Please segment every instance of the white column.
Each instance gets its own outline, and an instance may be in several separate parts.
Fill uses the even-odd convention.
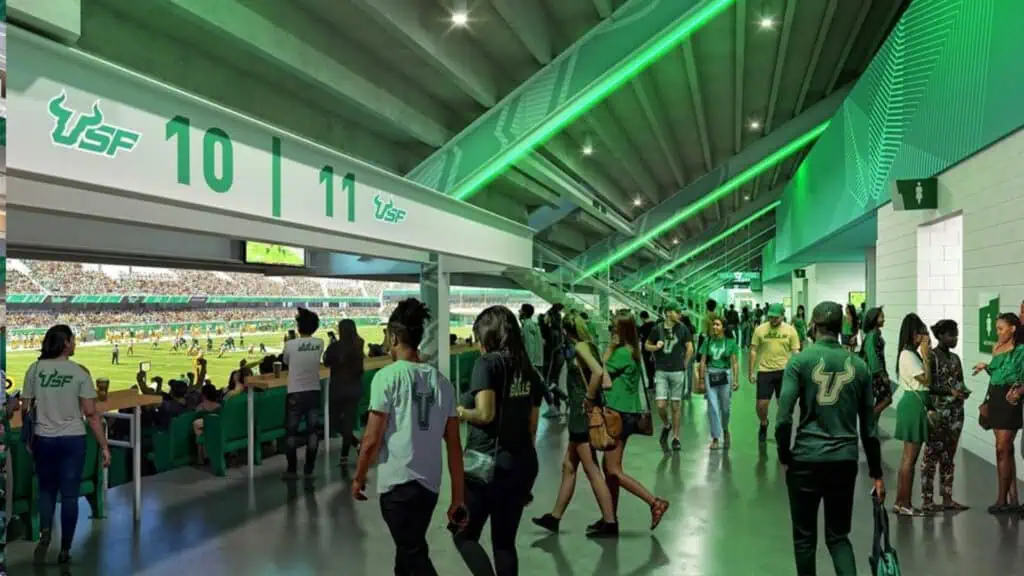
[[[865,249],[865,287],[867,308],[871,308],[877,305],[877,267],[876,245]]]
[[[449,284],[450,276],[443,255],[433,254],[430,263],[421,265],[420,282],[421,299],[431,311],[431,319],[425,330],[424,339],[420,347],[421,357],[437,367],[447,377],[451,377],[449,368],[450,344],[449,340],[450,328],[449,300],[450,288]]]

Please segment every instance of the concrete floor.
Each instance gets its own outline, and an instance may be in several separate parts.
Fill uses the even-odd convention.
[[[130,486],[110,491],[107,520],[90,521],[84,503],[70,573],[79,576],[132,574],[142,576],[220,575],[289,576],[328,574],[384,576],[392,573],[393,546],[374,498],[365,503],[353,503],[339,469],[321,464],[315,489],[289,489],[277,479],[285,463],[280,455],[266,460],[251,484],[242,468],[232,469],[227,478],[216,478],[201,470],[185,469],[145,479],[143,522],[136,532],[131,523]],[[620,511],[622,532],[618,541],[591,541],[583,536],[584,527],[599,516],[584,475],[558,536],[548,535],[525,520],[518,536],[522,574],[730,576],[794,574],[788,507],[783,477],[771,441],[764,452],[758,449],[752,390],[748,385],[734,399],[733,447],[729,453],[708,453],[703,397],[684,404],[683,451],[664,456],[655,439],[635,438],[627,452],[627,469],[656,493],[673,503],[668,515],[655,533],[648,532],[649,514],[645,505],[624,492]],[[955,497],[975,508],[955,516],[892,520],[893,538],[906,575],[1024,575],[1024,542],[1019,519],[997,519],[984,512],[993,499],[995,478],[993,466],[970,454],[961,453]],[[558,485],[565,433],[558,421],[544,419],[539,436],[541,469],[527,517],[539,516],[550,508]],[[429,536],[432,557],[440,574],[468,574],[450,541],[443,517],[448,493],[445,486]],[[852,535],[861,574],[867,574],[872,522],[866,465],[862,463]],[[56,566],[32,569],[30,543],[16,542],[9,545],[10,575],[58,573]],[[891,439],[883,443],[891,505],[901,444]],[[819,574],[833,574],[826,550],[819,543]]]

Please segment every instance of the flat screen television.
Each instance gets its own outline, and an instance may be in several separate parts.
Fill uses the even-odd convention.
[[[302,267],[306,265],[305,256],[305,249],[287,246],[247,241],[244,245],[244,260],[246,264]]]

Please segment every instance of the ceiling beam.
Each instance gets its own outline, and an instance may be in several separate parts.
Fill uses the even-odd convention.
[[[552,33],[548,18],[538,0],[491,0],[493,6],[537,61],[545,65],[551,62],[553,49],[552,42]]]
[[[287,69],[297,77],[308,83],[358,106],[366,113],[381,118],[402,131],[431,146],[440,146],[450,139],[451,133],[438,118],[446,118],[447,112],[424,95],[418,98],[420,91],[407,82],[396,78],[393,82],[407,86],[400,99],[392,90],[384,89],[358,74],[335,57],[358,58],[358,54],[346,52],[345,44],[319,21],[283,2],[264,2],[259,13],[237,0],[161,0],[163,4],[173,8],[190,20],[232,42],[269,64]],[[417,99],[415,106],[410,104],[411,99]]]
[[[749,245],[763,236],[772,232],[775,228],[774,221],[756,232],[748,230],[748,234],[746,238],[740,239],[735,239],[732,245],[716,255],[712,255],[680,272],[674,278],[670,279],[663,283],[657,283],[658,290],[663,290],[681,282],[682,282],[712,265]],[[767,238],[766,241],[770,241],[773,238]]]
[[[903,3],[896,1],[892,1],[882,25],[877,27],[874,32],[874,37],[869,45],[870,47],[868,54],[868,58],[862,63],[859,69],[860,74],[864,72],[870,64],[888,35],[893,22]]]
[[[773,124],[777,101],[787,54],[790,36],[793,26],[793,21],[796,9],[797,0],[787,0],[779,44],[777,50],[776,59],[769,96],[769,104],[764,123],[764,133],[768,135],[771,131]]]
[[[832,76],[824,91],[826,95],[831,94],[835,88],[845,68],[847,61],[862,27],[872,6],[872,0],[863,0],[860,11],[841,52],[838,63]]]
[[[632,87],[647,121],[649,128],[654,135],[661,150],[672,172],[677,187],[682,187],[685,183],[685,174],[677,154],[674,149],[671,138],[666,129],[664,110],[656,89],[648,79],[648,75],[640,75],[632,81]]]
[[[621,8],[630,15],[627,24],[606,20],[594,28],[454,138],[449,141],[407,175],[409,179],[443,193],[465,200],[477,193],[511,166],[535,150],[688,38],[727,8],[735,0],[680,0],[652,3],[648,0],[631,0]]]
[[[794,110],[795,115],[799,115],[803,110],[804,105],[814,75],[817,69],[818,62],[826,39],[831,31],[831,27],[838,4],[838,0],[829,0],[825,13],[822,19],[808,65],[803,79]],[[773,171],[770,181],[770,188],[774,188],[782,172],[783,165],[779,164]]]
[[[621,129],[617,119],[608,107],[598,107],[586,116],[584,120],[590,131],[598,137],[603,143],[602,148],[613,153],[616,161],[615,166],[623,168],[630,176],[639,191],[653,204],[657,204],[660,200],[657,185],[646,169],[636,157],[635,149],[630,143],[627,136]]]
[[[692,46],[692,41],[688,40],[683,43],[682,50],[685,68],[694,108],[694,113],[697,125],[705,171],[710,172],[712,168],[712,159],[703,98],[700,86],[700,82]]]
[[[440,35],[423,24],[423,10],[411,9],[406,0],[352,0],[382,26],[396,32],[402,42],[429,62],[483,106],[488,109],[496,104],[498,97],[498,88],[491,72],[492,68],[486,57],[462,36],[455,34]]]
[[[746,32],[749,24],[746,4],[746,0],[737,0],[735,11],[735,48],[734,119],[734,153],[739,153],[742,148],[742,136],[745,123],[743,115]]]
[[[601,19],[609,18],[613,13],[613,9],[612,0],[593,0],[595,8],[597,11]]]
[[[816,103],[805,112],[763,138],[759,139],[712,171],[689,184],[636,220],[636,237],[627,239],[610,238],[577,257],[576,264],[590,273],[593,267],[602,268],[624,259],[646,243],[661,237],[709,206],[704,199],[713,195],[720,199],[739,190],[759,175],[815,139],[839,108],[848,92],[844,89]]]

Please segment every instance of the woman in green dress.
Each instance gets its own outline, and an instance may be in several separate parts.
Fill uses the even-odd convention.
[[[1017,316],[1011,313],[1004,313],[999,316],[996,323],[997,341],[992,350],[992,360],[988,363],[980,362],[974,367],[973,374],[977,376],[982,370],[990,375],[989,387],[982,411],[982,419],[987,419],[987,427],[993,429],[996,445],[998,488],[996,503],[988,508],[991,514],[1007,514],[1021,511],[1016,479],[1016,467],[1014,449],[1015,438],[1023,423],[1021,399],[1024,394],[1024,331]]]
[[[863,326],[864,334],[860,355],[866,363],[872,376],[872,381],[874,401],[874,412],[876,424],[881,413],[892,404],[893,395],[892,384],[887,372],[885,352],[885,344],[882,334],[882,329],[885,323],[885,315],[882,307],[873,307],[866,312]]]
[[[804,305],[799,305],[793,320],[793,324],[794,328],[797,332],[800,343],[802,349],[806,347],[807,329],[806,313]]]
[[[578,468],[581,463],[602,514],[602,520],[588,528],[587,537],[614,536],[618,534],[618,525],[613,508],[610,491],[589,443],[588,419],[585,404],[597,398],[604,375],[604,370],[598,358],[598,350],[594,344],[585,319],[573,312],[563,317],[562,326],[570,344],[567,375],[569,444],[563,459],[561,481],[555,504],[551,512],[533,520],[533,523],[552,532],[558,532],[560,522],[574,494]]]
[[[897,408],[896,438],[903,441],[904,445],[898,479],[896,499],[892,510],[895,514],[905,516],[920,516],[924,514],[918,509],[911,506],[915,469],[922,446],[929,438],[929,413],[931,409],[931,401],[929,392],[931,359],[930,337],[927,327],[917,314],[911,313],[905,317],[900,329],[897,374],[903,394]]]
[[[612,388],[605,393],[604,399],[606,406],[619,413],[622,419],[622,430],[615,447],[603,454],[602,465],[612,497],[613,509],[617,510],[619,490],[621,486],[650,506],[652,530],[658,526],[669,507],[669,502],[655,496],[638,481],[626,473],[623,468],[624,451],[630,435],[636,432],[643,409],[640,397],[640,371],[642,367],[636,322],[629,314],[618,314],[614,320],[610,344],[604,355],[605,367],[612,381]]]

